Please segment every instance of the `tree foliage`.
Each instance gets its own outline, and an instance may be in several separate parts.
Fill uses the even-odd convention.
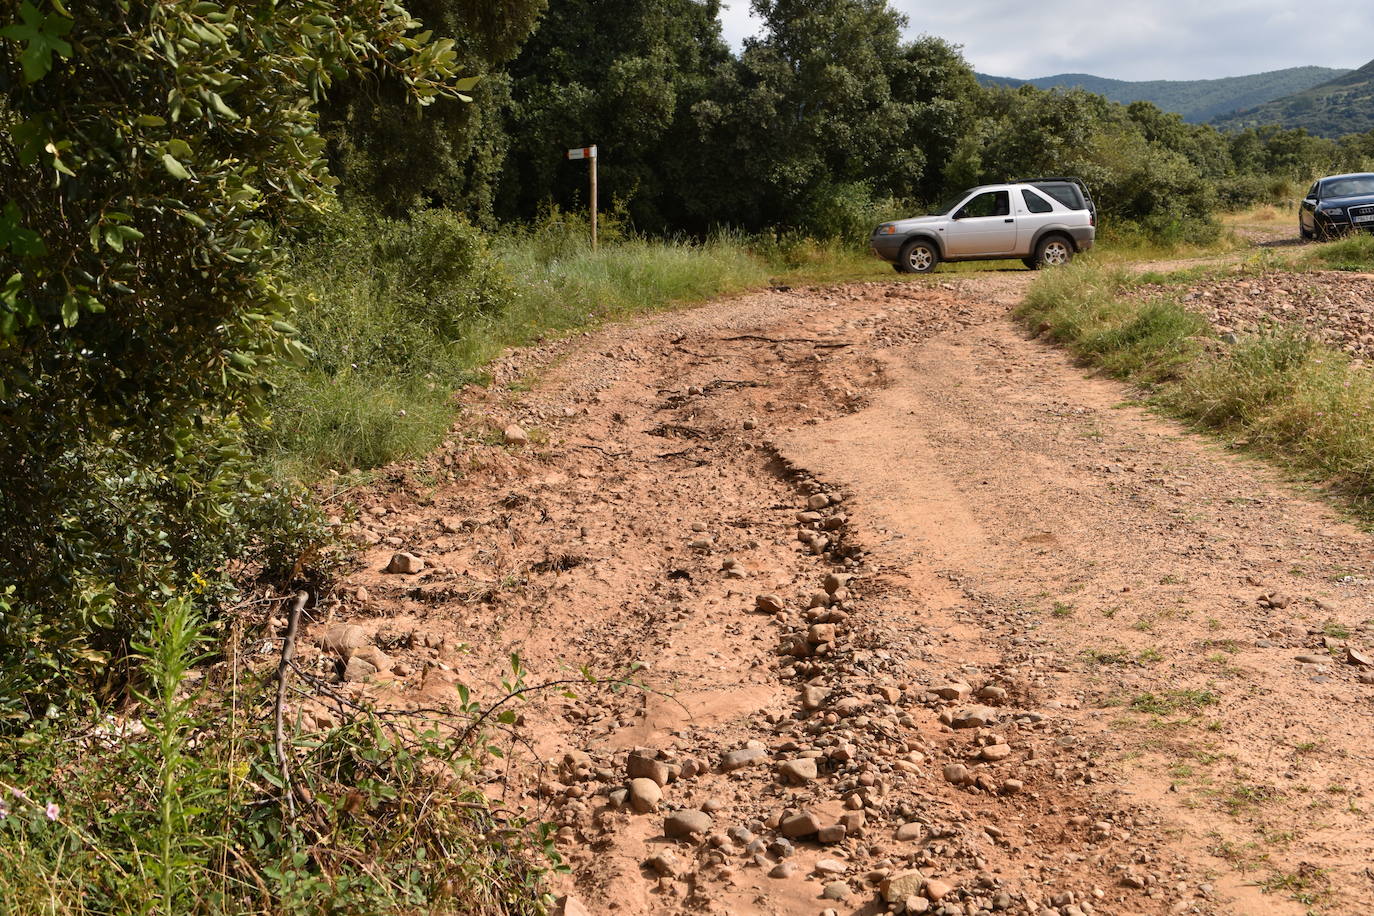
[[[465,212],[479,222],[492,222],[496,191],[510,142],[504,119],[512,100],[510,79],[503,68],[517,55],[545,9],[547,0],[512,0],[500,4],[470,0],[409,0],[406,8],[435,33],[452,42],[459,70],[478,78],[469,99],[442,98],[427,106],[418,105],[403,73],[376,70],[337,82],[329,91],[323,109],[323,131],[332,141],[331,159],[336,173],[350,193],[367,199],[389,215],[402,215],[417,206],[444,206]]]
[[[0,503],[0,580],[16,587],[0,629],[0,668],[28,679],[27,688],[101,666],[141,624],[151,603],[182,590],[217,598],[229,561],[281,562],[293,546],[288,535],[250,555],[252,519],[264,513],[295,516],[293,503],[263,490],[246,466],[240,433],[262,400],[264,366],[303,355],[288,321],[291,305],[276,281],[277,231],[327,206],[335,183],[326,166],[314,106],[338,78],[385,67],[419,103],[454,94],[458,52],[451,41],[430,39],[400,3],[311,0],[235,6],[202,0],[122,0],[64,5],[56,0],[0,0],[0,20],[15,23],[0,32],[0,196],[6,201],[0,223],[0,469],[7,491]]]

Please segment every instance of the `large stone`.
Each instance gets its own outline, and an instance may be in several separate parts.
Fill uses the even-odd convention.
[[[880,893],[886,903],[895,903],[908,897],[920,895],[925,883],[925,876],[918,870],[912,869],[893,874],[883,879],[879,887]]]
[[[343,676],[345,681],[352,682],[357,682],[369,680],[377,674],[379,669],[374,665],[360,657],[354,656],[348,660]]]
[[[509,424],[503,431],[503,440],[508,445],[517,445],[522,446],[528,443],[529,439],[528,434],[518,424]]]
[[[775,613],[784,610],[785,604],[782,598],[775,594],[756,595],[755,606],[757,610],[769,613]]]
[[[635,811],[642,814],[656,810],[662,799],[662,792],[659,786],[654,780],[642,777],[632,779],[629,788],[629,800],[632,807]]]
[[[1011,753],[1011,748],[1005,744],[998,744],[984,747],[981,752],[980,755],[983,760],[994,762],[1000,761],[1006,759]]]
[[[323,649],[337,655],[346,662],[359,649],[370,644],[367,635],[363,628],[354,624],[336,624],[326,629],[320,639],[320,644]]]
[[[648,753],[635,752],[629,756],[627,764],[627,773],[630,778],[647,778],[653,780],[658,786],[663,787],[669,782],[671,771],[667,764]]]
[[[925,897],[936,903],[951,893],[955,888],[947,882],[935,879],[925,881],[923,892]]]
[[[725,753],[720,766],[721,772],[732,772],[756,764],[767,756],[766,750],[762,748],[743,748]]]
[[[942,699],[947,700],[961,700],[967,697],[972,691],[971,685],[963,682],[953,682],[945,684],[938,685],[931,690]]]
[[[819,819],[816,815],[810,812],[803,812],[786,819],[780,824],[780,831],[785,838],[796,839],[816,834],[821,826]]]
[[[820,708],[829,696],[829,691],[825,688],[817,686],[808,686],[802,690],[802,701],[803,709],[807,711],[813,711]]]
[[[778,767],[778,772],[784,782],[789,784],[800,785],[814,781],[818,774],[817,761],[813,758],[801,758],[783,762]]]
[[[997,721],[999,714],[995,708],[984,706],[971,706],[960,710],[954,715],[952,723],[954,728],[982,728]]]
[[[664,824],[664,835],[672,839],[685,839],[695,835],[705,834],[710,828],[712,823],[712,817],[701,810],[690,809],[673,813],[666,818]]]
[[[957,763],[949,763],[942,766],[942,773],[947,782],[957,785],[965,785],[971,782],[973,778],[971,771],[965,765]]]
[[[836,642],[836,628],[835,624],[827,623],[818,623],[810,626],[808,631],[807,642],[813,645],[818,645]]]
[[[405,552],[398,552],[393,555],[385,571],[394,574],[415,574],[421,572],[426,567],[423,559],[411,553]]]
[[[557,916],[590,916],[589,909],[576,898],[570,895],[566,895],[559,900]]]

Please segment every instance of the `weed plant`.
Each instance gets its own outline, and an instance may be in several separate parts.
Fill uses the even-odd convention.
[[[481,730],[456,730],[483,717],[484,710],[464,696],[442,726],[349,707],[336,727],[285,737],[292,761],[290,785],[272,756],[275,691],[270,674],[261,680],[229,658],[192,676],[210,635],[190,602],[178,599],[165,603],[138,649],[145,689],[131,715],[95,717],[85,728],[45,721],[0,748],[0,913],[10,914],[307,914],[445,913],[530,914],[542,912],[539,877],[558,862],[546,830],[497,815],[482,794],[471,787],[472,773],[494,750]],[[511,697],[523,690],[518,663],[506,689]]]

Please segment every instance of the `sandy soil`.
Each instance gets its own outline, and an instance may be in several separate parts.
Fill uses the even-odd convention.
[[[360,494],[361,563],[308,633],[317,643],[344,623],[363,628],[377,675],[358,667],[352,689],[386,703],[443,708],[463,682],[485,703],[500,696],[509,653],[519,652],[527,683],[628,677],[636,687],[585,683],[526,695],[506,761],[483,772],[491,794],[558,825],[569,913],[851,914],[896,911],[954,914],[1374,913],[1371,761],[1374,617],[1368,579],[1372,542],[1320,497],[1140,409],[1122,385],[1090,376],[1060,351],[1026,336],[1009,316],[1032,274],[1010,271],[755,293],[516,353],[497,365],[495,385],[461,393],[467,419],[441,451]],[[418,574],[384,573],[398,550],[424,560]]]

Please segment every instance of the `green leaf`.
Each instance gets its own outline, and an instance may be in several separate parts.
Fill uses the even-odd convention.
[[[9,201],[0,213],[0,251],[7,247],[18,257],[38,257],[46,254],[47,248],[38,233],[23,226],[20,221],[22,217],[18,207],[14,201]]]
[[[218,93],[212,92],[208,94],[212,109],[223,117],[233,120],[237,120],[240,117],[226,104]]]
[[[161,158],[165,168],[173,177],[186,180],[191,178],[190,174],[182,164],[176,158],[169,154],[163,154]]]
[[[69,33],[75,25],[73,21],[60,13],[43,14],[28,0],[20,4],[19,12],[22,23],[14,24],[0,30],[0,36],[26,44],[20,58],[26,83],[33,83],[43,78],[52,69],[52,58],[54,54],[64,59],[72,56],[72,46],[61,37]]]

